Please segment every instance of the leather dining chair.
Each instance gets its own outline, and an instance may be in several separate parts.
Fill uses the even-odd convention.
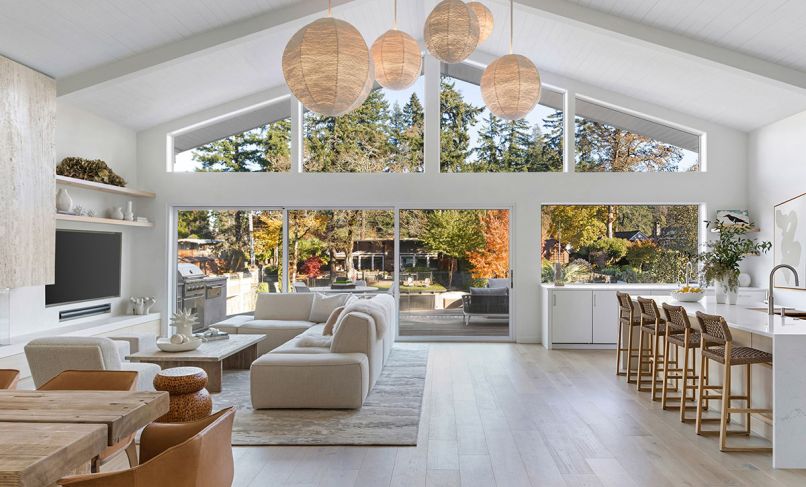
[[[204,419],[183,423],[152,423],[143,430],[140,449],[140,464],[127,470],[66,477],[57,482],[60,486],[83,487],[128,487],[139,486],[160,487],[222,487],[231,486],[234,476],[234,466],[231,443],[232,426],[235,412],[234,408],[226,408]]]
[[[134,391],[137,385],[138,373],[134,371],[116,371],[66,370],[57,375],[36,390],[43,391]],[[106,449],[97,457],[92,460],[91,471],[98,472],[101,466],[123,451],[125,451],[131,466],[137,466],[137,457],[134,433]]]
[[[0,389],[17,389],[17,382],[20,378],[20,371],[16,369],[0,369]]]
[[[6,390],[15,389],[19,378],[19,370],[13,369],[0,369],[0,390]]]

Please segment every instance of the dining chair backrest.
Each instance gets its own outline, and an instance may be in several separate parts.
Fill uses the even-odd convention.
[[[637,299],[641,315],[641,319],[644,324],[657,323],[661,318],[660,312],[654,299],[639,297]]]
[[[19,378],[20,370],[12,369],[0,369],[0,389],[6,390],[15,389]]]
[[[89,391],[132,391],[136,388],[138,373],[135,371],[109,371],[87,370],[67,370],[62,372],[41,386],[36,389],[52,391],[58,390]]]
[[[732,336],[728,324],[722,316],[718,315],[711,315],[699,311],[695,314],[704,339],[709,342],[723,343],[732,342]]]
[[[688,330],[692,329],[692,327],[687,312],[683,306],[674,306],[664,302],[662,306],[666,316],[667,321],[672,325]]]
[[[617,291],[617,297],[619,309],[619,319],[627,321],[632,321],[634,317],[635,308],[631,296],[627,293]]]

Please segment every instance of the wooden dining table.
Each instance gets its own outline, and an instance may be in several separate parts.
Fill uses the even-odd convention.
[[[65,475],[79,471],[104,449],[120,441],[168,412],[170,399],[166,392],[60,391],[0,391],[0,487],[35,486],[49,486]]]

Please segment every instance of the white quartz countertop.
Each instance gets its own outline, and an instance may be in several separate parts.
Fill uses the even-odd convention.
[[[723,316],[731,328],[770,337],[786,335],[806,335],[806,320],[789,317],[783,319],[780,315],[768,316],[767,311],[767,305],[761,301],[741,300],[736,305],[722,304],[717,304],[714,298],[708,297],[699,302],[692,303],[688,302],[680,302],[665,296],[644,296],[647,298],[655,300],[660,307],[664,302],[676,306],[683,306],[692,317],[699,311],[705,313]],[[759,308],[765,311],[754,310],[749,308]]]
[[[556,289],[560,290],[567,289],[572,290],[576,289],[585,290],[589,289],[598,290],[674,290],[680,286],[677,284],[670,284],[622,283],[609,284],[603,283],[579,284],[568,284],[564,286],[556,286],[553,284],[543,283],[541,286],[548,289]],[[738,292],[745,291],[760,291],[764,290],[763,288],[753,287],[740,287]],[[712,286],[706,289],[713,289]]]

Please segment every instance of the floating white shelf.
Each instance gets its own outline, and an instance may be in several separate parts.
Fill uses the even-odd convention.
[[[59,220],[90,223],[140,227],[153,227],[153,222],[144,222],[121,220],[107,218],[73,215],[57,213],[55,218]]]
[[[100,183],[73,178],[64,176],[56,175],[56,180],[57,184],[104,192],[112,193],[134,197],[155,198],[156,194],[152,192]]]

